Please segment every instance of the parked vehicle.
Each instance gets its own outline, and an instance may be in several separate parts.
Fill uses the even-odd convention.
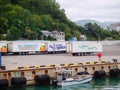
[[[30,54],[35,53],[35,54],[40,52],[44,52],[46,50],[45,45],[45,43],[39,42],[30,42],[32,41],[28,42],[17,42],[13,41],[15,42],[8,43],[8,51],[9,53],[18,54]]]
[[[35,40],[31,41],[29,40],[27,41],[10,41],[0,42],[0,51],[4,54],[21,54],[19,55],[25,54],[23,55],[28,54],[39,54],[43,53],[41,54],[45,53],[43,54],[55,53],[53,54],[60,53],[71,53],[73,56],[78,55],[90,55],[92,53],[102,52],[102,44],[96,41],[97,42],[93,41],[72,41],[74,42],[68,41],[49,41],[39,40]]]
[[[76,41],[72,42],[68,42],[67,44],[67,48],[66,52],[69,53],[71,53],[74,57],[75,55],[79,56],[86,55],[90,55],[91,53],[95,53],[102,52],[102,44],[98,42],[88,41]]]

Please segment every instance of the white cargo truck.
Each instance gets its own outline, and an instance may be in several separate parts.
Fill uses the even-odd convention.
[[[46,50],[45,45],[45,43],[39,42],[40,43],[36,42],[22,42],[18,41],[20,42],[14,42],[8,43],[8,51],[9,53],[18,54],[31,54],[35,53],[44,52]]]
[[[61,53],[66,52],[66,42],[65,41],[61,42],[63,41],[50,41],[46,42],[46,51],[49,53]]]
[[[102,44],[96,41],[97,42],[91,41],[75,41],[71,42],[68,42],[67,44],[67,48],[66,52],[69,53],[70,53],[74,56],[81,56],[84,55],[82,56],[89,55],[92,53],[95,53],[102,52]]]

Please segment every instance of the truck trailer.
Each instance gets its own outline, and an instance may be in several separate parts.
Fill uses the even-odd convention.
[[[66,42],[65,41],[61,42],[63,41],[49,41],[45,43],[46,47],[47,54],[48,53],[65,53],[66,51]]]
[[[31,54],[36,53],[45,52],[46,48],[45,47],[45,43],[39,42],[22,42],[18,41],[20,42],[12,42],[7,44],[8,46],[8,52],[14,54]]]
[[[102,52],[102,44],[96,41],[97,42],[93,41],[74,41],[72,42],[68,42],[67,44],[67,48],[66,52],[69,53],[70,53],[74,56],[82,56],[89,55],[93,53],[97,53]]]

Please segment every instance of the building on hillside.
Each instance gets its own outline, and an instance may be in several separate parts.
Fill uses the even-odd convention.
[[[51,37],[52,37],[58,41],[65,41],[65,33],[61,31],[55,30],[51,32]]]
[[[70,40],[68,41],[77,41],[77,37],[72,37],[68,39]]]
[[[80,39],[84,41],[88,39],[87,38],[86,35],[80,35]]]
[[[46,30],[41,30],[42,35],[45,35],[46,37],[51,36],[51,32],[50,32]]]
[[[120,23],[114,23],[116,24],[112,24],[109,26],[110,30],[110,31],[114,30],[118,32],[120,32]]]
[[[50,36],[57,40],[58,41],[65,41],[65,33],[61,31],[55,30],[51,32],[47,30],[41,30],[42,35],[42,39],[44,35],[45,36],[47,37]]]

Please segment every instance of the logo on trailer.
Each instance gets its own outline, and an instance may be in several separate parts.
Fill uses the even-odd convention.
[[[40,47],[40,51],[45,51],[46,49],[45,45],[43,45]]]
[[[1,48],[1,52],[7,52],[7,47],[6,46],[2,46]]]
[[[66,49],[66,46],[65,46],[61,44],[52,44],[54,45],[49,45],[49,49],[50,48],[54,50],[57,50]]]

